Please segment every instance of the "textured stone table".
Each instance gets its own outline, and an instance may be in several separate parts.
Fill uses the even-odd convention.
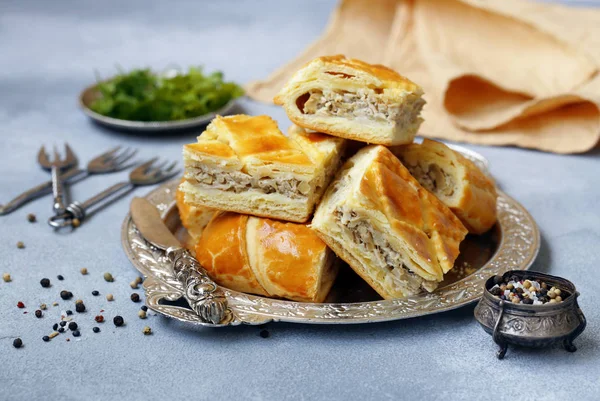
[[[129,301],[129,283],[137,274],[121,250],[119,229],[132,195],[127,196],[92,218],[73,234],[54,234],[45,223],[52,203],[47,196],[0,220],[0,272],[11,272],[12,283],[0,282],[0,400],[87,399],[227,399],[284,400],[405,399],[428,400],[482,399],[494,391],[494,399],[592,400],[600,398],[600,162],[598,150],[585,155],[561,156],[519,149],[469,146],[487,156],[500,186],[529,209],[542,231],[542,248],[534,269],[569,277],[581,292],[580,302],[590,324],[576,343],[580,350],[572,355],[559,348],[542,351],[511,349],[503,362],[496,361],[493,343],[472,318],[473,306],[447,313],[392,323],[352,326],[269,325],[270,338],[261,338],[257,326],[199,330],[153,314],[144,322],[136,316],[139,305]],[[299,52],[322,31],[334,1],[287,2],[281,1],[255,2],[151,2],[143,1],[0,2],[0,203],[22,190],[50,177],[33,163],[40,145],[68,141],[83,161],[117,144],[138,147],[141,157],[158,156],[180,160],[181,145],[194,140],[194,133],[177,136],[135,136],[107,131],[91,124],[76,106],[78,91],[93,81],[96,68],[103,77],[114,73],[114,66],[131,67],[205,64],[208,69],[223,69],[227,77],[242,82],[262,77]],[[62,311],[75,305],[59,299],[58,293],[66,288],[85,301],[89,312],[77,317],[83,335],[77,339],[64,334],[47,343],[41,342]],[[72,198],[82,200],[127,175],[94,176],[72,188]],[[285,129],[289,124],[281,109],[244,100],[242,109],[249,114],[267,113],[277,118]],[[107,319],[120,313],[128,324],[116,329],[111,322],[103,323],[99,334],[92,333],[93,315],[103,307]],[[41,320],[32,315],[38,303],[60,301],[59,307],[50,307]],[[52,287],[44,290],[38,282],[43,276],[52,279]],[[24,349],[14,349],[11,342],[18,336],[24,340]],[[27,223],[26,214],[33,212],[40,218],[38,224]],[[115,276],[115,283],[106,283],[101,277],[107,270]],[[153,336],[142,335],[144,325],[152,326]],[[26,303],[28,315],[16,307],[18,300]],[[103,295],[113,293],[116,301],[108,303]],[[90,272],[86,277],[78,272],[84,265]],[[103,294],[97,298],[90,295],[95,288]],[[16,249],[19,240],[26,244],[26,249]],[[136,195],[143,195],[148,189],[137,189]],[[66,280],[59,282],[56,274],[63,274]]]

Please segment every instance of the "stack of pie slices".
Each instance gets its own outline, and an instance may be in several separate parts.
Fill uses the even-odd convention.
[[[483,234],[496,223],[496,192],[494,182],[467,159],[441,143],[429,140],[420,144],[412,143],[422,121],[420,113],[425,103],[419,86],[390,69],[341,56],[314,59],[297,72],[275,98],[293,123],[286,137],[271,117],[239,115],[215,118],[194,144],[184,145],[185,174],[176,197],[182,222],[190,234],[190,246],[200,263],[217,283],[233,290],[304,302],[324,302],[332,286],[342,259],[384,299],[394,299],[436,289],[457,258],[460,244],[468,233]]]

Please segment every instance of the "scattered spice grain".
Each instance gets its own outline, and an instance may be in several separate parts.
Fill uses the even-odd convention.
[[[50,337],[48,336],[43,336],[42,339],[45,343],[46,342],[50,341]]]
[[[40,280],[40,284],[43,288],[47,288],[50,287],[51,284],[49,279],[47,278],[43,278]]]
[[[109,302],[114,300],[114,296],[111,294],[107,294],[106,297],[107,301],[109,301]]]
[[[142,310],[141,309],[138,313],[139,318],[142,319],[146,319],[147,315],[148,314],[144,311]]]
[[[61,281],[65,279],[64,278],[62,275],[58,275],[57,278],[57,279]]]
[[[96,333],[100,332],[100,328],[98,327],[93,327],[92,329],[94,333]]]
[[[13,342],[13,347],[16,348],[21,348],[23,344],[21,338],[16,338]]]
[[[30,212],[27,216],[27,220],[31,223],[35,223],[37,221],[36,216],[35,214],[31,213]]]
[[[79,337],[80,335],[80,334],[79,330],[74,330],[72,333],[73,336],[75,337]]]
[[[118,315],[113,318],[113,323],[118,327],[122,326],[124,324],[124,320],[122,316],[121,316]]]
[[[86,310],[85,304],[82,302],[78,303],[77,303],[75,308],[76,310],[76,312],[81,313],[85,312]]]
[[[25,306],[23,302],[20,301],[17,303],[17,307],[21,309],[25,308]]]
[[[47,309],[47,305],[43,303],[41,305],[40,303],[40,308],[41,310],[45,310]]]
[[[8,273],[3,273],[3,280],[4,282],[8,282],[12,281],[11,275]]]
[[[23,249],[25,248],[25,244],[21,241],[18,241],[16,245],[18,249]]]
[[[104,277],[103,275],[105,281],[109,282],[113,282],[114,280],[114,276],[113,278],[112,274],[107,272],[108,273],[104,273]]]
[[[146,312],[148,309],[149,308],[145,305],[142,305],[140,309]]]
[[[101,323],[104,322],[104,317],[101,315],[97,315],[96,317],[95,315],[95,320],[97,323]]]
[[[151,335],[152,333],[152,331],[150,327],[149,326],[145,326],[143,329],[143,334],[146,335]]]
[[[132,293],[130,297],[130,298],[133,302],[137,302],[136,303],[140,301],[140,297],[138,293]]]
[[[35,311],[35,315],[37,318],[41,318],[43,315],[42,311],[39,309]]]
[[[93,296],[98,296],[100,294],[99,291],[95,290],[93,290],[92,293]]]
[[[264,338],[268,338],[270,335],[269,331],[267,330],[261,330],[260,334],[259,332],[260,337]]]
[[[60,293],[60,297],[64,300],[68,300],[72,298],[73,296],[73,295],[70,291],[62,290]]]
[[[87,267],[86,269],[85,267],[80,269],[80,273],[83,275],[87,275],[88,273]]]

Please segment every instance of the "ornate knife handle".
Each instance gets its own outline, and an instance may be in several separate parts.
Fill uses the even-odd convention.
[[[227,300],[223,293],[209,277],[206,272],[196,260],[191,255],[186,249],[179,247],[171,247],[166,250],[166,255],[172,263],[173,268],[176,278],[184,285],[185,297],[191,307],[204,321],[214,324],[219,324],[225,317],[228,310]]]

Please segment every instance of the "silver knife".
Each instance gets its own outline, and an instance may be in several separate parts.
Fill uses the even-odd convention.
[[[158,211],[150,202],[143,198],[136,197],[131,201],[130,210],[133,221],[138,230],[146,240],[156,247],[166,251],[166,255],[172,264],[174,275],[184,285],[184,296],[191,308],[207,323],[218,324],[224,320],[229,312],[226,298],[221,290],[210,278],[194,257],[184,248],[163,222]]]

